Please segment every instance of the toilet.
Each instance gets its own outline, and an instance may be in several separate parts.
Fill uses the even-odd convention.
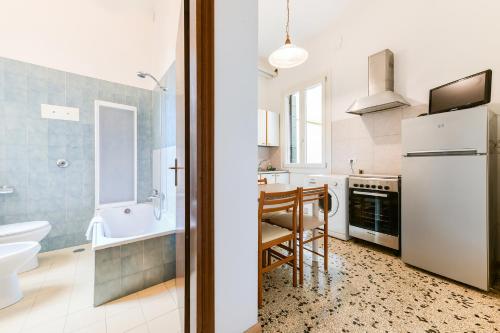
[[[18,275],[19,269],[37,255],[41,247],[38,242],[18,242],[16,243],[0,244],[0,309],[4,308],[15,303],[20,300],[23,296],[19,283]]]
[[[47,221],[33,221],[29,222],[25,222],[3,225],[0,226],[0,245],[3,244],[19,242],[39,242],[48,235],[51,229],[51,224]],[[37,256],[34,256],[17,272],[20,273],[28,271],[38,267],[38,260]]]

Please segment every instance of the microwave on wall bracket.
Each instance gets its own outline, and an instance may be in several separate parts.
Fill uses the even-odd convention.
[[[440,113],[474,107],[480,105],[489,103],[491,99],[491,92],[492,72],[489,68],[488,70],[454,81],[430,90],[429,101],[429,114]]]

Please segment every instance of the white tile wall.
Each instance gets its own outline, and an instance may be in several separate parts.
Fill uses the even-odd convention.
[[[332,161],[333,173],[346,174],[352,173],[349,162],[350,159],[355,159],[354,168],[354,172],[361,170],[366,173],[387,174],[400,174],[401,170],[401,123],[402,119],[411,118],[427,111],[427,105],[420,105],[400,109],[390,110],[367,114],[362,116],[334,121],[332,125]]]

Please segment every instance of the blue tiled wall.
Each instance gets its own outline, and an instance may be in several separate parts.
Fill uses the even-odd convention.
[[[166,93],[157,87],[154,89],[152,94],[153,106],[152,118],[153,122],[153,145],[154,149],[164,148],[175,145],[176,133],[176,82],[175,61],[160,80],[161,85],[168,88],[167,89]]]
[[[138,201],[145,201],[151,190],[152,106],[152,94],[150,90],[141,89],[3,58],[0,58],[0,185],[14,185],[17,191],[11,195],[0,195],[0,224],[37,220],[49,220],[54,228],[42,243],[43,251],[78,245],[85,242],[84,232],[94,212],[94,103],[96,99],[136,106],[138,110]],[[42,103],[76,107],[80,109],[80,122],[41,119],[40,110]],[[71,164],[67,169],[58,168],[55,161],[60,158],[67,159]]]

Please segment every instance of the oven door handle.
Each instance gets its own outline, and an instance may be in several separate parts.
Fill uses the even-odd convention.
[[[387,194],[374,192],[369,192],[353,191],[353,194],[355,194],[367,196],[380,197],[387,198],[388,196]]]

